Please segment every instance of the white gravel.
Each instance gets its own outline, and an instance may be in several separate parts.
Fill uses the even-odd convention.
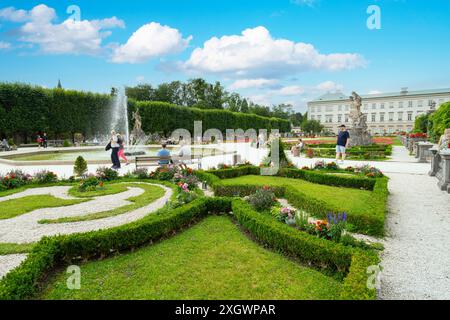
[[[0,279],[4,277],[8,272],[17,267],[26,259],[27,255],[25,254],[14,254],[10,255],[0,256]]]
[[[389,199],[389,214],[387,220],[387,236],[385,244],[385,250],[382,255],[381,289],[379,299],[450,299],[450,195],[439,190],[437,186],[437,179],[424,174],[389,174],[390,179],[389,188],[391,193]]]
[[[126,199],[140,195],[145,191],[141,188],[137,187],[129,187],[127,191],[118,194],[94,198],[93,200],[70,206],[53,208],[47,208],[39,209],[29,213],[9,219],[4,220],[0,220],[0,243],[28,243],[37,241],[44,236],[50,236],[60,234],[69,234],[92,231],[102,229],[109,228],[135,221],[163,207],[170,198],[172,194],[172,189],[161,185],[154,185],[165,189],[165,195],[147,206],[119,215],[102,219],[69,223],[53,224],[39,224],[38,221],[44,219],[56,219],[66,217],[80,216],[115,209],[130,204]],[[56,194],[61,191],[61,187],[43,188],[46,194],[51,193]],[[43,190],[36,189],[34,192],[38,193]],[[15,196],[20,197],[21,193]]]

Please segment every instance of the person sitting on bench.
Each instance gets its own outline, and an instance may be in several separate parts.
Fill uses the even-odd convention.
[[[166,166],[170,164],[170,160],[171,154],[169,150],[167,148],[167,144],[165,143],[162,144],[162,149],[159,150],[157,154],[158,157],[163,158],[163,159],[158,160],[158,165],[161,166]]]

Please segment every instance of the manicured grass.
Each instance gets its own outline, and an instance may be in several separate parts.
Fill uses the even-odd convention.
[[[12,218],[35,210],[43,208],[48,208],[68,206],[80,203],[86,201],[86,199],[72,199],[70,200],[57,198],[53,196],[49,195],[37,195],[33,196],[29,196],[21,198],[8,200],[6,201],[0,202],[0,220]]]
[[[4,243],[0,243],[0,255],[18,254],[23,253],[27,253],[31,251],[35,244],[34,243],[28,244],[24,244]]]
[[[338,299],[342,287],[342,283],[317,271],[300,265],[274,252],[266,250],[246,237],[232,222],[228,217],[212,216],[186,231],[170,239],[125,255],[81,265],[81,290],[68,290],[66,286],[67,273],[62,272],[51,279],[41,296],[42,299],[146,299],[152,300],[209,299],[309,299]]]
[[[165,192],[163,188],[157,186],[137,183],[131,184],[115,184],[106,186],[104,190],[100,190],[92,192],[81,193],[82,196],[88,197],[105,195],[108,194],[114,194],[125,191],[129,187],[135,187],[144,189],[144,193],[138,196],[127,199],[128,201],[132,202],[132,204],[120,207],[113,210],[94,213],[86,215],[53,219],[48,219],[40,220],[39,223],[43,224],[60,223],[64,223],[94,220],[101,219],[118,215],[143,207],[164,196]],[[72,194],[76,195],[81,194],[75,189],[71,189]]]
[[[352,214],[374,216],[384,216],[385,212],[385,201],[384,197],[378,196],[373,192],[364,190],[337,187],[315,184],[302,180],[279,177],[257,176],[243,176],[238,178],[222,180],[223,185],[260,185],[279,186],[288,185],[297,189],[309,197],[321,200],[337,208],[342,212],[346,212],[350,215]],[[312,211],[310,214],[314,214]]]
[[[109,195],[116,194],[126,191],[127,191],[127,184],[123,184],[115,183],[111,184],[105,183],[103,188],[99,188],[93,191],[81,192],[78,189],[78,185],[75,186],[70,189],[68,193],[70,196],[80,198],[90,198]]]

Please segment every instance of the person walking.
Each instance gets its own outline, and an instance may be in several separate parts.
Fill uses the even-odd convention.
[[[46,133],[44,133],[42,137],[42,140],[43,148],[46,149],[48,148],[48,137]]]
[[[126,163],[126,167],[127,166],[130,164],[125,154],[125,141],[123,137],[125,137],[125,135],[123,134],[121,134],[119,139],[118,141],[119,145],[120,145],[118,154],[119,160],[119,162],[121,157]]]
[[[113,169],[117,170],[121,168],[121,166],[118,154],[120,149],[119,138],[118,134],[113,130],[111,133],[110,144],[112,152],[111,153],[111,160],[113,165],[112,168]]]
[[[337,140],[336,153],[336,163],[339,164],[339,160],[342,159],[340,164],[344,164],[344,162],[346,158],[346,150],[350,141],[350,135],[345,125],[341,125]]]
[[[38,143],[38,149],[41,149],[42,145],[42,141],[43,141],[41,136],[40,135],[39,133],[36,138],[36,142]]]

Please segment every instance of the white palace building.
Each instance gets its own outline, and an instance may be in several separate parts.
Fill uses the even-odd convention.
[[[415,91],[408,91],[408,88],[402,88],[400,92],[393,93],[362,95],[362,112],[366,115],[367,123],[370,133],[374,135],[381,135],[404,131],[409,132],[413,129],[415,120],[417,116],[436,110],[444,103],[450,101],[450,89],[442,89]],[[349,116],[351,100],[350,102],[350,95],[346,95],[341,92],[328,93],[315,100],[308,102],[308,118],[311,120],[318,120],[328,130],[332,132],[337,132],[339,126],[343,124],[350,124]]]

